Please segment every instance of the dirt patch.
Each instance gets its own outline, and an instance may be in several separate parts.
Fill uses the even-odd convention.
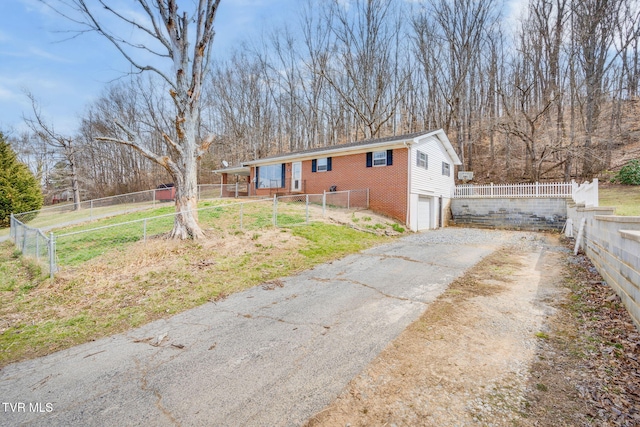
[[[571,257],[555,235],[546,235],[494,253],[456,280],[444,294],[428,308],[424,315],[392,342],[364,372],[353,380],[332,404],[308,421],[307,426],[367,426],[374,425],[441,426],[490,425],[497,426],[628,425],[633,415],[626,417],[627,424],[608,424],[592,398],[586,399],[586,394],[597,393],[595,384],[587,385],[585,379],[592,374],[583,370],[588,362],[577,350],[574,338],[580,334],[577,318],[567,306],[574,294],[567,284],[576,269],[566,261]],[[629,402],[631,394],[627,393],[616,400]]]

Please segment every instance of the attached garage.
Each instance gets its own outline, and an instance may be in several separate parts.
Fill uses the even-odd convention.
[[[451,192],[455,184],[453,176],[454,167],[462,164],[445,135],[439,131],[419,138],[410,146],[409,165],[409,200],[407,224],[412,231],[420,231],[439,228],[447,225],[448,213],[451,197]]]

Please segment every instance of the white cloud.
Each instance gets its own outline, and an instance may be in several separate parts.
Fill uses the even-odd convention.
[[[9,101],[15,98],[15,95],[11,90],[0,85],[0,101]]]
[[[36,56],[40,58],[57,62],[70,63],[74,62],[67,58],[56,55],[37,47],[30,47],[28,50],[28,56]]]

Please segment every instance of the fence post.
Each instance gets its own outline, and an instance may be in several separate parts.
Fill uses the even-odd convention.
[[[36,241],[36,248],[35,252],[36,256],[36,262],[40,263],[39,262],[39,249],[40,251],[39,244],[39,231],[36,231],[35,239]]]
[[[25,226],[23,226],[22,246],[21,251],[23,255],[25,254],[27,237],[27,230]]]
[[[494,184],[492,183],[490,183],[490,196],[493,197],[494,195]]]
[[[235,198],[238,198],[238,182],[236,182],[235,185]]]
[[[201,184],[198,184],[197,189],[197,197],[198,195],[197,200],[200,201],[201,199]]]
[[[221,183],[220,186],[220,197],[218,198],[222,198],[223,196],[223,188],[224,184]]]
[[[90,203],[90,220],[93,220],[93,214],[92,216],[93,206],[93,200],[91,200]]]
[[[272,221],[274,226],[277,227],[277,197],[278,196],[274,195],[273,204],[273,221]]]
[[[325,217],[326,203],[326,190],[323,190],[322,207],[322,214],[323,218]]]
[[[156,201],[156,191],[155,189],[151,191],[153,191],[153,206],[155,209]]]
[[[535,185],[535,194],[537,198],[539,195],[539,182],[536,182]]]
[[[147,229],[147,219],[145,218],[143,222],[143,242],[146,243]]]
[[[55,237],[53,232],[50,233],[49,244],[49,263],[50,275],[50,279],[53,279],[56,267],[55,264],[55,252],[56,250]]]
[[[306,198],[306,223],[308,226],[309,222],[309,196],[307,193]]]

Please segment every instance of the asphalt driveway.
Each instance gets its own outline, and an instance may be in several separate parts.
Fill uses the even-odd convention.
[[[299,425],[330,403],[350,380],[361,371],[382,349],[423,312],[451,281],[514,236],[508,232],[448,228],[414,235],[326,264],[276,283],[266,284],[137,329],[30,361],[9,365],[0,371],[0,425],[78,425],[288,426]]]

